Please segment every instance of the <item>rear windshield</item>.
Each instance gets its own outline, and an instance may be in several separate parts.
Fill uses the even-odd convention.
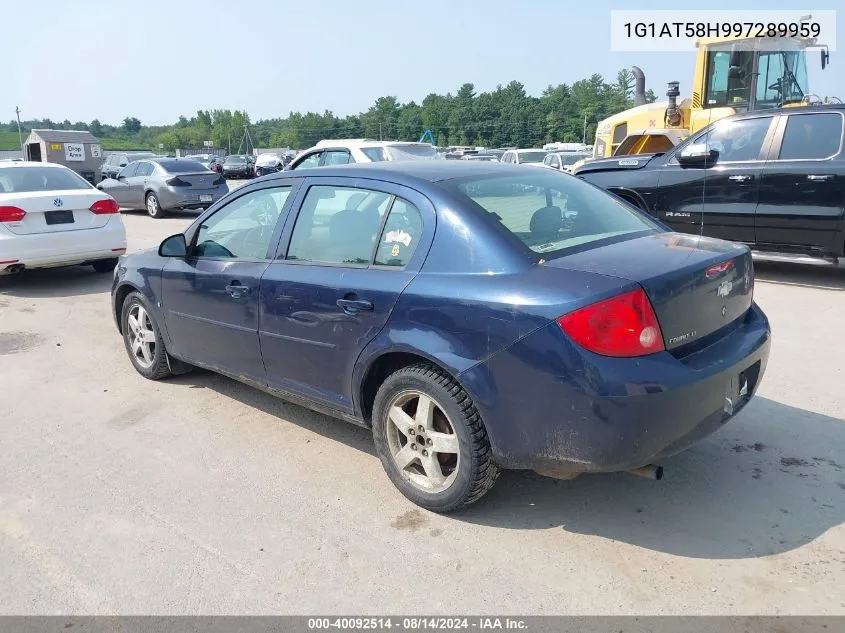
[[[585,153],[574,153],[570,154],[569,153],[565,154],[559,154],[563,165],[571,165],[581,160],[591,157],[591,154]]]
[[[370,159],[371,161],[376,162],[386,161],[388,160],[387,156],[382,147],[370,147],[366,148],[361,148],[362,153]]]
[[[203,164],[195,160],[183,159],[175,159],[171,160],[162,160],[156,161],[167,173],[185,173],[206,171],[207,169]]]
[[[424,144],[422,145],[389,145],[385,149],[392,161],[410,160],[433,159],[437,157],[437,151],[433,146]]]
[[[238,164],[248,162],[244,156],[229,156],[225,159],[225,163],[230,164]]]
[[[611,241],[629,236],[663,231],[660,226],[608,193],[566,174],[552,171],[545,173],[467,180],[445,181],[442,185],[452,186],[479,206],[495,224],[533,252],[548,260],[593,243]]]
[[[19,193],[58,190],[81,190],[93,188],[86,180],[71,170],[62,168],[33,166],[34,167],[19,167],[0,169],[0,192],[7,193]]]
[[[547,154],[547,152],[539,150],[535,152],[517,152],[517,163],[541,163]]]

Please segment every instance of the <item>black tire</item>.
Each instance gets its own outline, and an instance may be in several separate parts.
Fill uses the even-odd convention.
[[[130,360],[138,373],[150,380],[159,380],[172,374],[168,364],[166,348],[162,339],[159,327],[146,299],[137,291],[129,294],[124,301],[121,310],[121,326],[125,347]],[[154,350],[152,356],[152,363],[148,366],[144,366],[138,359],[132,348],[129,317],[135,306],[140,306],[147,314],[155,336]]]
[[[148,192],[145,198],[145,207],[149,216],[155,219],[160,219],[166,215],[166,211],[161,207],[160,202],[154,192]]]
[[[105,273],[112,272],[116,266],[118,262],[118,258],[111,258],[94,261],[91,265],[97,273]]]
[[[492,487],[500,474],[500,469],[493,459],[490,443],[482,420],[471,398],[457,382],[443,370],[426,363],[420,363],[399,370],[389,376],[380,387],[375,398],[373,412],[373,432],[376,451],[389,478],[404,496],[414,503],[430,511],[443,513],[453,511],[467,506],[482,498]],[[398,395],[409,390],[420,392],[433,399],[447,417],[458,440],[459,457],[454,481],[445,490],[438,492],[426,492],[413,485],[401,472],[393,458],[387,436],[392,424],[388,417],[388,406]]]

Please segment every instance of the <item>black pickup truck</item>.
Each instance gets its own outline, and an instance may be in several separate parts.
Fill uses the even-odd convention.
[[[735,115],[715,122],[666,153],[645,155],[629,155],[589,161],[574,171],[575,175],[613,193],[644,210],[676,231],[715,237],[746,243],[756,250],[807,254],[825,258],[845,258],[845,153],[843,149],[845,105],[820,105],[783,108]]]

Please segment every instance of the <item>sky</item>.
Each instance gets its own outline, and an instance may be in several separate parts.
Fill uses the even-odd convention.
[[[22,120],[38,118],[118,124],[129,115],[147,124],[169,124],[200,109],[226,108],[247,110],[252,120],[286,116],[292,111],[331,111],[341,116],[367,110],[379,96],[393,95],[403,102],[420,101],[429,93],[453,93],[466,81],[474,84],[477,92],[492,90],[515,79],[525,85],[528,94],[539,95],[546,86],[569,83],[598,72],[611,82],[620,68],[638,65],[646,74],[646,84],[663,100],[667,81],[679,80],[682,96],[690,95],[695,52],[614,53],[610,51],[610,10],[632,8],[630,2],[547,0],[344,0],[239,2],[215,0],[147,0],[140,2],[85,0],[81,2],[1,0],[0,40],[5,53],[0,76],[0,121],[12,120],[19,105]],[[821,72],[817,51],[808,60],[811,91],[845,98],[845,56],[837,51],[830,53],[831,66]],[[802,15],[817,9],[836,9],[841,0],[813,0],[811,10],[782,0],[743,0],[742,9],[788,9]],[[640,1],[635,8],[677,10],[678,2]],[[837,14],[837,30],[845,36],[845,8]],[[716,1],[705,8],[738,8],[736,3]]]

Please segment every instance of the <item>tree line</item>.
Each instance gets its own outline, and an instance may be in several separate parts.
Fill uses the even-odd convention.
[[[254,147],[284,147],[304,149],[325,138],[364,138],[418,141],[425,130],[431,130],[438,146],[456,145],[536,147],[548,142],[580,142],[586,134],[588,144],[594,136],[598,121],[633,105],[634,77],[628,69],[621,69],[613,82],[607,82],[599,73],[569,84],[549,85],[539,97],[528,95],[522,82],[514,81],[489,92],[476,92],[473,83],[465,83],[453,94],[429,94],[420,102],[400,103],[395,96],[380,97],[366,112],[340,117],[327,110],[321,114],[293,112],[286,117],[251,121],[247,111],[220,109],[198,111],[191,119],[181,115],[176,123],[166,126],[146,126],[136,117],[127,117],[118,126],[102,123],[96,119],[90,122],[54,122],[48,119],[23,121],[20,125],[28,132],[37,128],[87,130],[102,140],[104,149],[164,149],[168,151],[202,147],[205,140],[231,152],[248,152]],[[17,122],[13,119],[5,127],[7,132],[17,132]],[[655,94],[648,90],[647,101],[655,101]]]

